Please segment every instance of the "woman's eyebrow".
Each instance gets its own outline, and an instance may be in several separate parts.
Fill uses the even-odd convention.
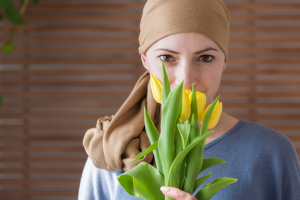
[[[195,54],[200,54],[201,53],[209,50],[213,50],[218,51],[218,50],[211,47],[208,47],[204,49],[196,52],[193,54],[197,55]],[[170,52],[175,54],[179,54],[179,53],[168,49],[162,48],[158,49],[157,49],[154,51],[162,50]]]

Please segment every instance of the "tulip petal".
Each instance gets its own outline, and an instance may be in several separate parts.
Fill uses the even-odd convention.
[[[162,84],[160,80],[155,76],[152,73],[150,76],[151,87],[153,96],[156,102],[161,103],[162,89]]]
[[[182,108],[180,118],[179,120],[183,122],[187,120],[190,116],[191,109],[190,106],[188,95],[186,92],[182,92]]]
[[[222,102],[220,103],[218,102],[215,109],[214,110],[208,125],[208,129],[210,129],[214,128],[217,124],[220,118],[222,111]]]

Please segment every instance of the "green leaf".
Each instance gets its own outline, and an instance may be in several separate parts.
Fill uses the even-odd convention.
[[[192,89],[192,95],[191,108],[191,112],[190,116],[188,120],[189,125],[190,124],[192,120],[192,116],[193,114],[195,115],[197,120],[195,121],[198,121],[198,116],[197,101],[194,87],[194,83],[193,82]]]
[[[33,2],[35,5],[41,0],[33,0]]]
[[[22,24],[24,23],[21,16],[19,12],[15,7],[16,6],[9,6],[11,7],[6,7],[5,10],[6,15],[9,21],[10,21],[15,24]]]
[[[11,42],[13,41],[8,41],[2,46],[1,51],[3,53],[8,53],[12,51],[13,51],[14,47],[13,43]]]
[[[0,12],[0,22],[3,18],[3,16]]]
[[[14,6],[13,2],[10,0],[0,0],[0,8],[5,8]]]
[[[175,157],[174,137],[175,127],[180,117],[181,112],[182,96],[182,91],[183,81],[173,89],[168,96],[168,97],[166,101],[165,106],[163,109],[161,124],[161,132],[158,145],[159,155],[162,162],[163,169],[165,178],[165,180],[167,180],[167,176],[170,168]]]
[[[205,170],[213,166],[226,163],[227,162],[223,160],[218,158],[207,158],[203,159],[203,164],[200,172],[198,173],[200,173]]]
[[[190,125],[188,124],[177,124],[177,127],[181,136],[183,144],[183,149],[186,148],[187,145],[189,141],[190,127]]]
[[[164,184],[164,178],[158,171],[158,170],[151,165],[145,162],[140,162],[137,166],[126,172],[117,177],[118,180],[120,184],[126,191],[126,192],[135,197],[139,197],[139,198],[143,197],[146,200],[160,199],[164,199],[165,195],[160,191],[160,187],[165,185]]]
[[[135,157],[136,158],[132,161],[130,162],[133,162],[143,157],[144,156],[140,156],[143,154],[148,150],[146,149],[142,151]]]
[[[149,153],[158,148],[158,142],[156,142],[152,144],[148,149],[144,150],[138,154],[134,160],[130,162],[132,162],[136,161],[142,158]]]
[[[193,194],[193,190],[196,179],[202,167],[203,163],[203,154],[205,143],[205,137],[203,141],[202,141],[198,144],[188,153],[187,158],[187,172],[185,182],[183,188],[183,190],[187,192],[188,193]],[[199,126],[198,124],[196,116],[193,114],[192,116],[190,136],[192,141],[194,139],[193,137],[201,135],[200,134]]]
[[[209,174],[201,177],[196,180],[194,187],[194,191],[198,189],[198,187],[202,184],[211,176],[211,171]]]
[[[180,173],[180,177],[179,188],[182,189],[184,181],[185,181],[185,176],[187,168],[185,165],[186,163],[186,157],[185,157],[181,165]]]
[[[181,122],[177,123],[177,126],[175,126],[174,138],[175,150],[175,158],[176,158],[178,154],[182,151],[183,147],[183,142],[182,137],[178,129],[178,124]]]
[[[214,108],[220,96],[220,94],[214,101],[211,105],[206,113],[202,122],[200,133],[200,135],[206,132],[207,131],[208,123],[209,121]]]
[[[164,107],[167,100],[168,96],[170,92],[170,87],[168,78],[164,65],[163,60],[162,63],[162,70],[163,78],[162,85],[163,83],[162,94],[162,107]]]
[[[144,108],[144,115],[145,129],[151,144],[151,145],[155,143],[156,142],[158,142],[160,135],[156,127],[152,121],[145,107]],[[158,171],[164,176],[163,170],[162,168],[162,164],[160,159],[159,152],[158,150],[154,150],[153,153],[154,153],[154,157]]]
[[[212,131],[208,133],[206,133],[204,134],[195,138],[191,143],[191,144],[181,151],[177,157],[176,157],[171,166],[170,169],[167,181],[167,186],[169,186],[179,188],[179,180],[177,177],[179,173],[180,175],[180,171],[182,163],[182,162],[186,156],[192,149],[194,147],[200,142],[208,136],[214,132]]]
[[[213,181],[204,186],[195,196],[198,199],[205,200],[209,200],[219,191],[225,187],[237,181],[237,179],[228,177],[220,177],[218,178],[217,178]]]

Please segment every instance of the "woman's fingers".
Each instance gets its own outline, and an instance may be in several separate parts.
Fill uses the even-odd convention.
[[[197,200],[194,196],[177,188],[173,187],[167,187],[163,186],[160,188],[164,195],[165,195],[176,200]]]

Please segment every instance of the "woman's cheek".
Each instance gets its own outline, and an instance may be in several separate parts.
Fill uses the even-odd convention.
[[[206,78],[207,87],[209,94],[208,99],[209,97],[208,101],[213,101],[213,97],[214,97],[219,88],[220,83],[221,79],[221,75],[220,74],[212,73],[210,74],[208,74]]]

